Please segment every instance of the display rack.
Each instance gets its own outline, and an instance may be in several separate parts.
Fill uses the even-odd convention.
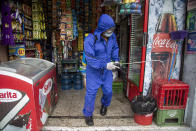
[[[27,57],[31,57],[35,58],[36,57],[36,53],[37,51],[35,47],[34,49],[34,42],[32,40],[33,36],[32,31],[33,31],[32,18],[32,10],[30,6],[26,4],[22,4],[22,8],[24,15],[24,27],[25,43],[25,56]]]

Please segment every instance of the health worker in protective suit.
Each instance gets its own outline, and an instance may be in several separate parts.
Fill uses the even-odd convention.
[[[113,20],[109,15],[105,14],[102,14],[98,22],[98,26],[93,34],[89,34],[85,39],[84,44],[84,49],[86,57],[87,64],[86,73],[86,91],[84,107],[83,112],[85,119],[86,124],[90,126],[94,125],[93,118],[94,105],[98,88],[101,87],[103,92],[103,97],[102,95],[101,101],[102,107],[101,105],[100,113],[102,116],[106,115],[107,111],[107,107],[110,105],[112,97],[112,83],[113,79],[112,70],[116,70],[119,66],[119,50],[118,45],[116,39],[116,35],[113,33],[115,29],[115,24]]]

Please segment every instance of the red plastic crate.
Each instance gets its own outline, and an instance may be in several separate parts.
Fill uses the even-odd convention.
[[[165,80],[159,80],[153,81],[152,86],[152,95],[157,101],[157,105],[159,109],[185,109],[186,107],[187,100],[189,88],[189,85],[181,81],[173,79],[169,80],[171,81]]]
[[[126,95],[131,102],[132,100],[135,96],[140,95],[139,89],[131,80],[127,80],[127,94]]]

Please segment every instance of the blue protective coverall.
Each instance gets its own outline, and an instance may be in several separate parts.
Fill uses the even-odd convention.
[[[103,95],[101,99],[101,101],[102,105],[106,106],[106,107],[110,105],[112,97],[112,85],[113,77],[112,72],[111,70],[107,70],[107,63],[111,62],[111,60],[114,61],[119,61],[119,54],[118,56],[119,50],[118,45],[116,40],[116,36],[114,33],[109,37],[107,42],[105,41],[101,35],[101,33],[102,33],[108,29],[109,29],[116,26],[113,20],[109,15],[105,14],[103,14],[100,18],[98,22],[98,26],[94,33],[94,36],[93,34],[89,34],[85,39],[84,44],[84,48],[86,56],[87,65],[86,72],[86,89],[85,102],[83,112],[84,116],[91,116],[93,115],[95,99],[96,99],[96,95],[99,87],[102,87]]]

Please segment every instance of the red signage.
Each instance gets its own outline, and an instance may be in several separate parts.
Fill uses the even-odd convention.
[[[170,39],[170,37],[168,33],[158,33],[154,35],[153,39],[152,48],[152,52],[169,52],[171,53],[175,51],[176,53],[177,49],[177,46],[176,41]]]

